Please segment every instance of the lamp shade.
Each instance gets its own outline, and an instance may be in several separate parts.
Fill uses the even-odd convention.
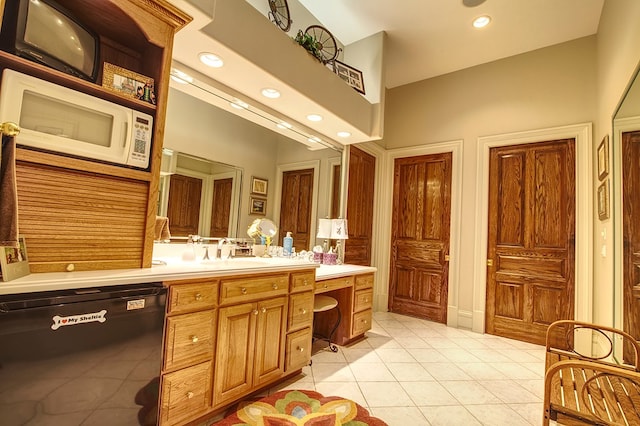
[[[331,219],[331,234],[330,238],[332,239],[343,240],[348,239],[347,223],[347,219]]]
[[[332,223],[331,219],[325,218],[327,219],[319,219],[318,226],[317,238],[322,238],[327,239],[331,238]]]

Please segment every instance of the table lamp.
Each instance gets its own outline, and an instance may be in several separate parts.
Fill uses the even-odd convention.
[[[331,219],[331,234],[330,238],[336,240],[337,264],[343,264],[344,260],[344,249],[342,241],[348,239],[347,223],[347,219],[337,218],[339,219]]]

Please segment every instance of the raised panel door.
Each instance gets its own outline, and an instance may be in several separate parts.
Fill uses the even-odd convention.
[[[257,311],[253,302],[244,304],[226,307],[219,310],[214,383],[214,406],[220,406],[244,395],[251,391],[253,379],[253,368],[255,348],[255,332]]]
[[[284,372],[284,358],[285,352],[284,348],[286,331],[287,309],[287,300],[286,296],[257,303],[255,347],[254,370],[254,379],[253,386],[256,387],[274,380],[282,376]]]

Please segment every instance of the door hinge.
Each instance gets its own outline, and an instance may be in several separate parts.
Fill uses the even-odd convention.
[[[493,266],[493,259],[487,259],[487,266]]]

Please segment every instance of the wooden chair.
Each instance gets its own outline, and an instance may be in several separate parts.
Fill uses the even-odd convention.
[[[569,320],[555,321],[548,327],[546,338],[546,370],[544,384],[544,410],[543,425],[549,425],[549,420],[554,420],[563,425],[621,425],[640,426],[640,345],[633,337],[622,331],[607,327]],[[618,364],[612,358],[613,342],[620,340],[632,348],[635,358],[633,364]],[[585,353],[580,353],[579,342],[588,347]]]

